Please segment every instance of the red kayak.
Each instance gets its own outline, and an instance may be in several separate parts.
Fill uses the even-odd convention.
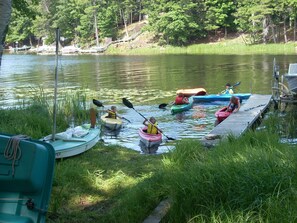
[[[194,95],[196,96],[201,95],[199,96],[204,95],[206,95],[206,90],[203,88],[193,88],[191,89],[180,89],[176,91],[176,94],[182,93],[185,97],[189,97]]]
[[[227,110],[228,107],[226,106],[220,109],[216,112],[215,111],[215,115],[217,119],[217,124],[221,123],[221,122],[227,118],[232,112],[228,111]]]

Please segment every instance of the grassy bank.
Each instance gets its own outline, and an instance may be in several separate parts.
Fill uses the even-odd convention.
[[[297,209],[296,194],[297,185],[296,178],[296,151],[292,148],[278,143],[277,137],[271,137],[271,133],[264,132],[249,133],[239,140],[231,139],[214,150],[207,150],[199,145],[198,141],[192,140],[181,141],[172,153],[161,156],[145,156],[117,147],[97,147],[79,157],[69,159],[58,162],[55,176],[54,189],[51,200],[51,210],[48,222],[142,222],[162,200],[168,197],[172,198],[174,204],[162,222],[295,222],[297,218],[296,207]]]
[[[296,222],[297,214],[293,211],[297,208],[296,195],[297,184],[296,177],[297,170],[296,163],[297,153],[295,149],[279,143],[276,135],[265,131],[254,133],[249,133],[238,140],[232,138],[213,150],[206,150],[195,140],[185,140],[179,143],[173,152],[160,156],[141,155],[136,152],[118,147],[105,147],[100,145],[80,156],[57,162],[48,222],[142,222],[162,200],[168,197],[172,198],[173,204],[163,222]]]
[[[210,150],[203,148],[197,140],[183,140],[178,142],[174,151],[161,155],[142,155],[137,152],[118,146],[105,146],[100,143],[90,150],[78,156],[62,160],[56,162],[54,179],[47,222],[142,222],[162,200],[169,197],[173,202],[172,207],[161,222],[295,222],[297,218],[296,208],[297,172],[297,152],[294,147],[279,143],[278,137],[275,133],[278,121],[275,116],[266,121],[268,126],[260,131],[248,133],[238,139],[231,137],[216,148]],[[0,110],[0,131],[13,134],[26,134],[36,138],[48,131],[48,120],[51,116],[51,111],[47,110],[43,100],[39,100],[30,106],[18,109]],[[62,118],[64,108],[59,107],[59,123],[67,125],[66,120]]]
[[[125,43],[125,45],[117,46],[111,45],[106,52],[106,54],[116,54],[139,55],[144,55],[167,54],[211,54],[228,55],[232,55],[263,54],[279,55],[290,54],[296,54],[296,43],[278,44],[267,44],[251,45],[247,45],[243,43],[234,42],[231,40],[216,43],[200,44],[196,44],[185,47],[181,47],[165,46],[166,47],[155,46],[134,48],[129,45],[133,45],[133,43]]]

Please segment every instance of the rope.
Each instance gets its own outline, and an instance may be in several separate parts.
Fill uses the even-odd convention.
[[[244,111],[248,111],[253,109],[256,108],[261,107],[267,105],[265,104],[260,104],[260,105],[249,108],[244,110]]]
[[[19,145],[20,141],[25,139],[29,139],[29,137],[24,135],[17,135],[12,137],[11,137],[8,142],[5,148],[4,153],[4,157],[8,160],[12,160],[12,176],[14,176],[15,170],[15,161],[19,160],[21,156],[21,149]]]

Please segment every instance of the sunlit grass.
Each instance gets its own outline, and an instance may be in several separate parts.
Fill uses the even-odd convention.
[[[50,210],[49,218],[49,222],[55,222],[59,219],[65,219],[60,222],[67,222],[67,219],[72,222],[84,222],[92,216],[94,222],[104,222],[102,219],[106,219],[105,222],[111,222],[108,216],[109,211],[116,210],[115,204],[126,197],[127,192],[131,190],[137,185],[141,184],[152,177],[152,173],[156,172],[161,163],[162,156],[141,156],[138,152],[113,146],[105,147],[99,144],[94,148],[79,156],[59,161],[56,166]],[[115,222],[119,221],[118,218]]]
[[[210,43],[206,44],[196,44],[188,46],[182,47],[167,46],[163,47],[139,48],[132,49],[123,51],[121,48],[117,48],[112,46],[109,47],[106,53],[109,54],[121,54],[136,55],[173,54],[210,54],[231,55],[264,54],[271,54],[275,55],[280,54],[282,55],[287,54],[293,54],[297,53],[295,49],[296,45],[295,43],[279,44],[265,44],[251,45],[247,45],[243,43],[235,43],[231,41],[222,42],[211,44]]]

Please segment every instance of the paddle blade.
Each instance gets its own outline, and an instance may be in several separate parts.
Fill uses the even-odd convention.
[[[163,109],[169,104],[163,103],[159,105],[159,109]]]
[[[91,108],[90,111],[90,116],[91,124],[91,128],[94,128],[96,124],[96,112],[94,108]]]
[[[124,117],[120,117],[123,119],[130,123],[132,122],[128,119]]]
[[[170,137],[166,136],[168,140],[177,140],[174,138]]]
[[[99,107],[104,107],[102,103],[99,101],[95,99],[93,99],[93,104],[94,104]]]
[[[122,100],[123,104],[129,108],[130,108],[134,109],[133,104],[126,98],[122,98]]]
[[[235,83],[232,87],[235,87],[241,84],[240,80],[239,82]]]

